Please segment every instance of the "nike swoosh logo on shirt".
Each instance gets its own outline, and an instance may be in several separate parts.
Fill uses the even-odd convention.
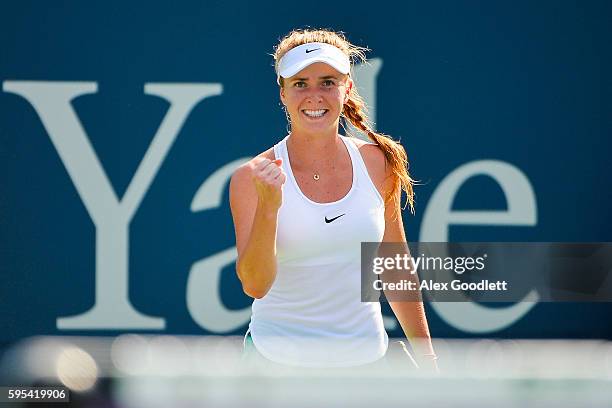
[[[326,217],[325,216],[325,221],[326,223],[330,223],[344,215],[346,214],[342,214],[333,218],[329,219]]]

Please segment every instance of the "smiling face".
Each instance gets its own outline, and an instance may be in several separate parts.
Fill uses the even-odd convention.
[[[327,64],[319,62],[308,66],[294,76],[284,79],[280,91],[281,101],[285,104],[291,119],[291,132],[320,133],[327,131],[337,133],[340,115],[353,83],[347,74],[342,74]]]

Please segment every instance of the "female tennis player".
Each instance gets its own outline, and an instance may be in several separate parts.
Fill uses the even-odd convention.
[[[406,242],[400,207],[401,190],[406,192],[408,202],[413,210],[413,181],[408,174],[406,153],[400,144],[372,129],[364,111],[364,104],[351,78],[351,65],[358,59],[365,61],[364,49],[348,42],[342,34],[330,30],[293,30],[276,47],[274,57],[281,99],[290,122],[290,133],[285,138],[238,169],[230,180],[230,202],[235,228],[238,257],[236,267],[244,292],[253,298],[252,315],[244,344],[266,360],[285,366],[314,367],[343,367],[367,365],[382,359],[387,351],[389,340],[383,324],[380,302],[361,302],[360,242]],[[389,302],[411,344],[419,364],[437,368],[422,302]],[[369,136],[371,142],[338,134],[341,119],[348,121]]]

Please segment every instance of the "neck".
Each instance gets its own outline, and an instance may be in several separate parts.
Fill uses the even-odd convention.
[[[343,144],[338,135],[336,127],[333,132],[329,132],[312,134],[293,129],[287,141],[287,148],[290,153],[291,165],[296,170],[307,170],[320,171],[333,165],[334,160],[338,157],[338,153]]]

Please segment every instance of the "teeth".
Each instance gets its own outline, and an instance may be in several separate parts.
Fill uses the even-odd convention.
[[[303,111],[307,116],[312,117],[319,117],[323,116],[326,111],[325,109],[320,109],[322,110],[305,110]]]

